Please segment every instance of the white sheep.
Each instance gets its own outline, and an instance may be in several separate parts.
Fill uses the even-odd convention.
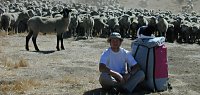
[[[57,34],[57,45],[56,47],[58,51],[60,50],[59,45],[59,41],[61,41],[61,49],[64,50],[63,39],[63,33],[67,31],[68,30],[68,26],[70,22],[70,14],[68,14],[72,11],[70,10],[66,8],[60,13],[63,14],[63,17],[54,18],[50,18],[37,16],[33,17],[28,20],[28,30],[29,32],[27,36],[26,37],[26,50],[29,50],[29,48],[28,44],[31,37],[32,37],[32,40],[36,51],[39,51],[39,49],[36,43],[36,39],[38,35],[39,32],[45,33],[52,32],[56,32]]]

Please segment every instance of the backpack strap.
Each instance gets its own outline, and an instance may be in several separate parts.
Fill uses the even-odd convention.
[[[133,56],[135,58],[137,53],[140,46],[141,45],[138,45],[135,52]]]
[[[155,74],[155,60],[156,60],[155,56],[156,58],[155,53],[155,46],[153,49],[154,55],[153,53],[154,58],[153,69],[153,82],[155,90],[156,92],[158,90],[156,85]]]

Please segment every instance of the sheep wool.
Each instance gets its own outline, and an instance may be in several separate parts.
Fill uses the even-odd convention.
[[[64,15],[62,17],[54,18],[50,18],[38,16],[35,16],[29,19],[28,22],[28,30],[29,32],[27,36],[26,37],[26,50],[29,50],[29,48],[28,44],[31,37],[32,37],[32,40],[36,51],[39,51],[39,49],[36,43],[36,39],[38,35],[39,32],[46,33],[52,32],[56,32],[57,34],[57,45],[56,47],[58,51],[60,50],[59,45],[59,41],[61,41],[61,49],[64,50],[63,39],[63,33],[67,31],[68,29],[68,28],[70,21],[70,13],[72,11],[66,8],[61,12],[60,13]]]

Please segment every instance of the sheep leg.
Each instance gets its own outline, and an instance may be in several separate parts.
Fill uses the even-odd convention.
[[[36,51],[39,51],[39,49],[36,43],[36,40],[37,36],[33,36],[32,39],[34,46]]]
[[[88,29],[85,29],[85,33],[87,40],[89,36],[89,32]]]
[[[61,41],[61,49],[64,49],[63,43],[62,34],[57,34],[57,47],[56,45],[57,51],[60,51],[59,44],[60,39]]]
[[[76,30],[77,29],[73,29],[73,37],[75,37],[77,35]]]
[[[28,44],[30,39],[33,34],[33,32],[29,32],[29,33],[26,37],[26,50],[29,51],[29,47]]]
[[[60,38],[61,42],[61,50],[65,50],[63,43],[63,35],[62,37],[63,33],[62,33]]]
[[[92,32],[92,29],[89,30],[89,34],[92,40],[93,37]]]
[[[59,46],[59,36],[57,34],[57,46],[56,47],[57,51],[60,51]]]

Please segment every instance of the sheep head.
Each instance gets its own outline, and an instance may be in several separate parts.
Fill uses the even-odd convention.
[[[66,8],[65,7],[61,13],[61,15],[62,13],[64,18],[68,18],[69,16],[69,14],[72,10]]]

